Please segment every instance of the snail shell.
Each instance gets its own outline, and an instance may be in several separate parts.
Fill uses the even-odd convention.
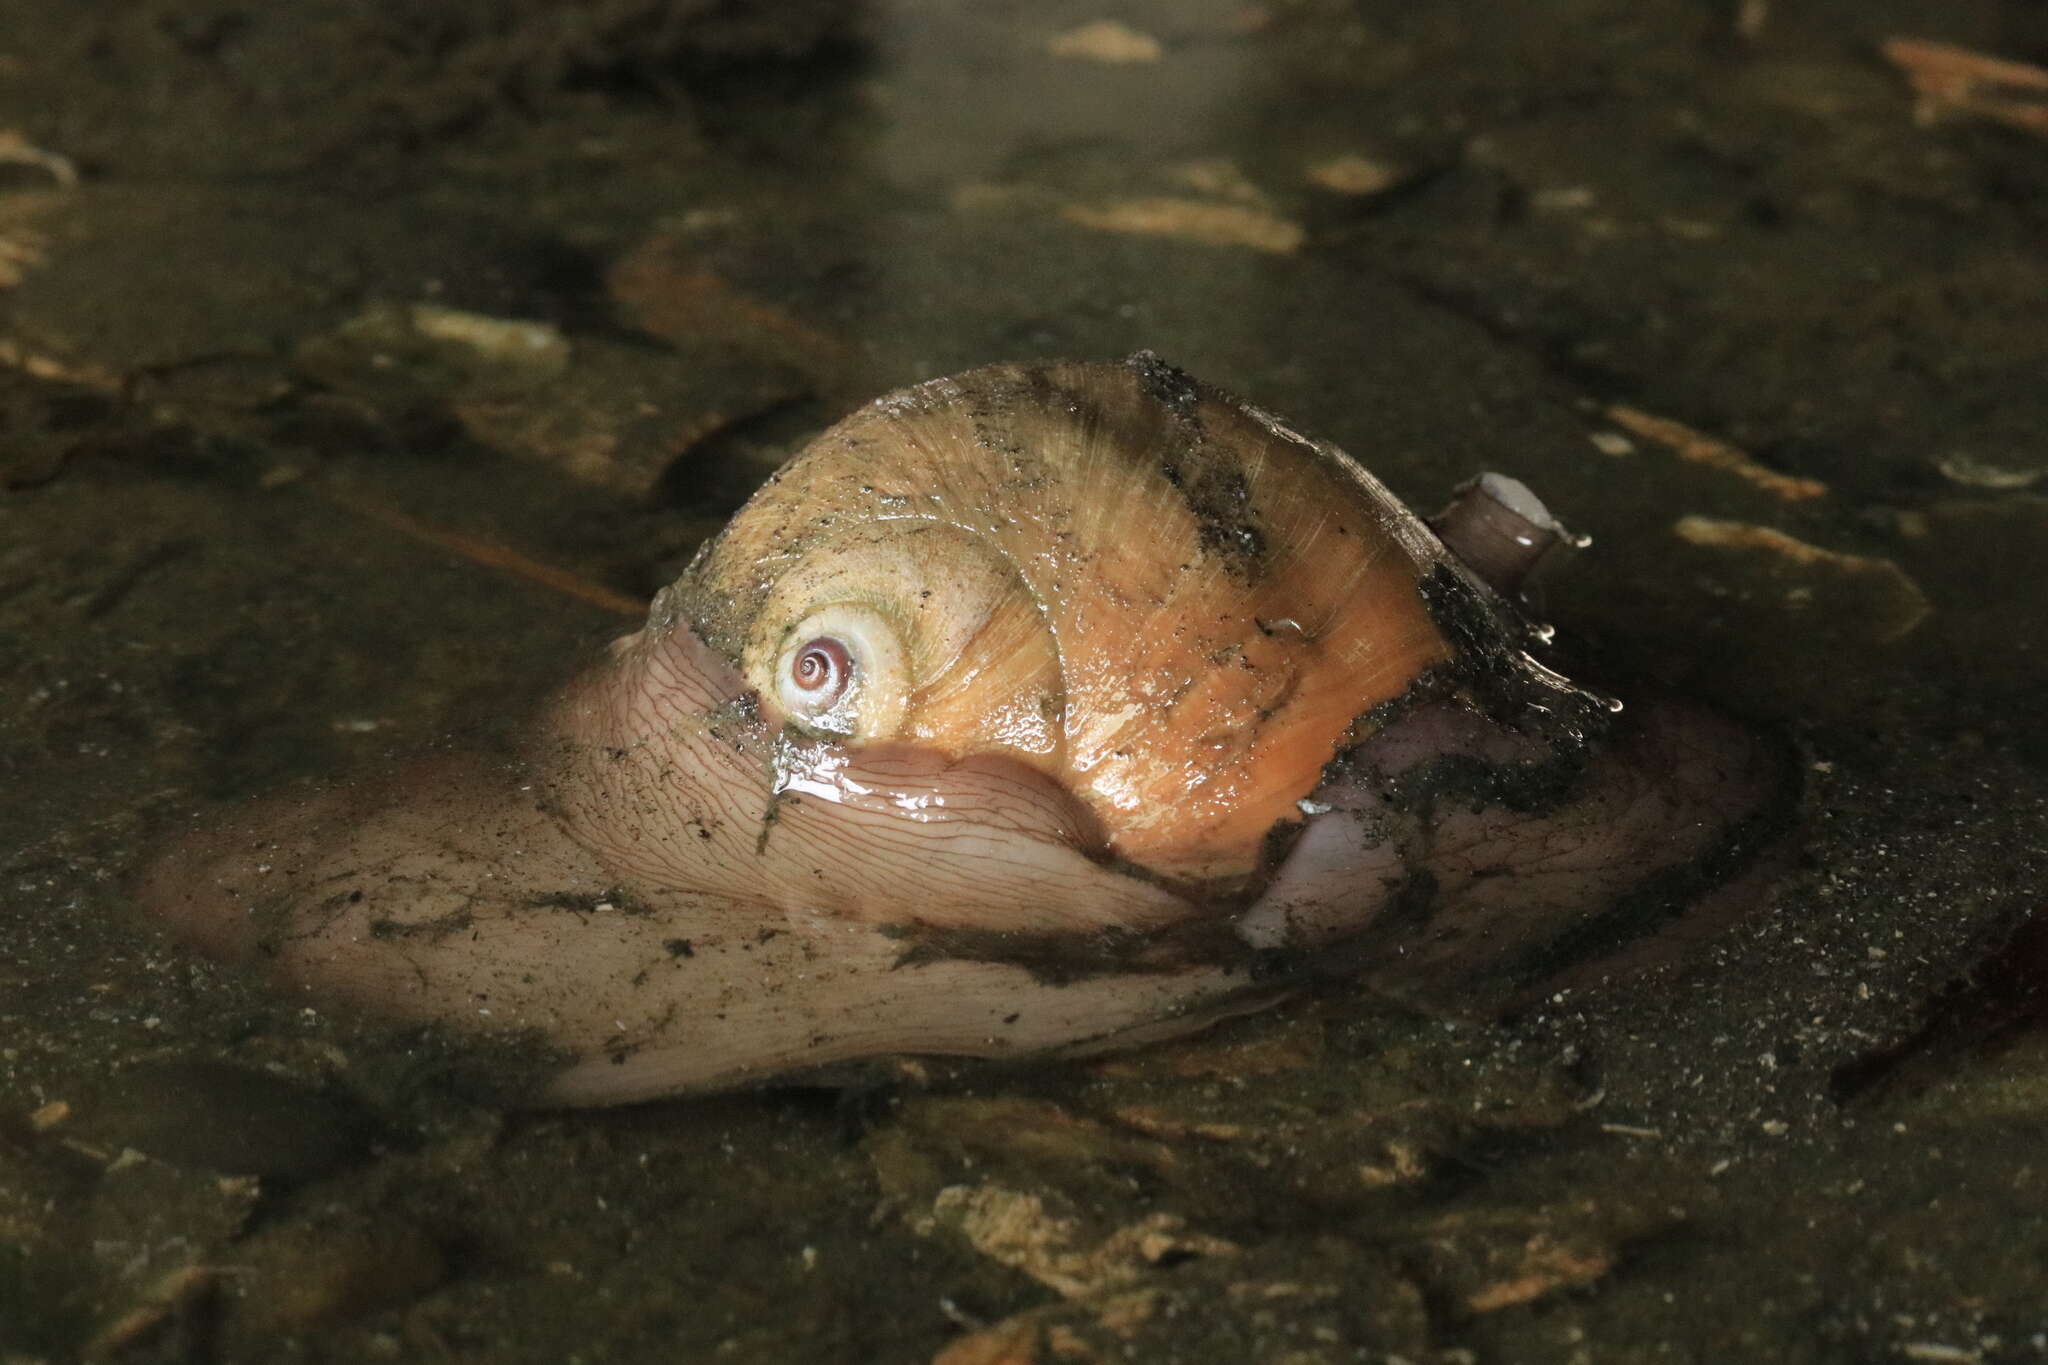
[[[253,816],[254,837],[198,839],[156,867],[143,897],[203,947],[387,1014],[538,1033],[570,1057],[543,1098],[591,1104],[703,1089],[890,1053],[1025,1055],[1135,1043],[1265,1002],[1313,977],[1353,971],[1414,997],[1493,999],[1630,944],[1741,881],[1791,798],[1789,770],[1774,747],[1717,716],[1667,701],[1624,713],[1530,658],[1511,598],[1515,578],[1557,528],[1527,492],[1497,480],[1460,499],[1434,533],[1352,459],[1142,353],[1125,363],[990,367],[886,396],[835,426],[769,481],[654,604],[649,619],[554,705],[513,771],[443,760],[379,789]]]
[[[1413,583],[1442,552],[1418,521],[1354,461],[1147,358],[1122,366],[996,367],[924,385],[847,419],[765,487],[682,580],[677,606],[794,728],[862,744],[903,741],[950,755],[1005,754],[1046,775],[1082,802],[1112,854],[1171,881],[1239,886],[1255,871],[1269,830],[1290,819],[1356,721],[1451,653]],[[819,639],[840,640],[861,659],[857,683],[831,708],[816,712],[791,681],[791,666]]]

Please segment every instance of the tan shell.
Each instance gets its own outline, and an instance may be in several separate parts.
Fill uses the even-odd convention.
[[[1012,754],[1062,783],[1099,819],[1106,852],[1175,881],[1223,884],[1252,874],[1270,829],[1291,819],[1359,718],[1451,652],[1417,592],[1417,577],[1444,554],[1430,533],[1356,462],[1142,354],[1125,363],[990,367],[883,398],[832,428],[760,492],[676,586],[677,604],[765,697],[792,629],[821,609],[850,604],[894,627],[907,677],[876,739],[903,738],[953,754]]]

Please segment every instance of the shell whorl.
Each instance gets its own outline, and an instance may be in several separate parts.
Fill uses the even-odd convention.
[[[909,680],[890,704],[888,734],[955,753],[1010,752],[1060,781],[1096,815],[1113,855],[1173,880],[1224,884],[1251,875],[1272,827],[1291,818],[1360,717],[1451,653],[1415,586],[1440,549],[1410,513],[1350,459],[1143,355],[1124,363],[989,367],[885,396],[832,427],[761,489],[676,586],[677,604],[707,642],[736,661],[758,689],[798,622],[845,603],[876,614],[900,634]]]

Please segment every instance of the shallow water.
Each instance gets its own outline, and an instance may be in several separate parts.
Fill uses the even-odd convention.
[[[14,4],[1,27],[0,196],[0,1358],[27,1360],[1109,1360],[2028,1360],[2048,1357],[2044,874],[2048,874],[2048,331],[2040,316],[2048,141],[1962,114],[1927,122],[1879,42],[1921,35],[2012,58],[2048,58],[2048,22],[2018,3],[1040,4],[892,0],[856,7],[538,6],[408,19],[411,7],[112,5],[90,20]],[[867,1084],[565,1114],[500,1112],[447,1041],[304,1008],[185,955],[134,917],[125,882],[158,834],[207,802],[316,779],[455,736],[487,744],[595,650],[665,580],[766,470],[839,411],[899,384],[997,359],[1116,356],[1144,347],[1347,448],[1423,509],[1485,467],[1519,475],[1594,544],[1545,578],[1540,605],[1571,649],[1739,712],[1796,743],[1809,780],[1799,854],[1773,907],[1646,978],[1571,992],[1504,1022],[1430,1019],[1339,989],[1185,1043],[1100,1062],[1009,1071],[927,1066]]]

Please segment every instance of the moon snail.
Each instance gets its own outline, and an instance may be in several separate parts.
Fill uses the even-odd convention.
[[[139,896],[186,941],[312,996],[395,1018],[543,1038],[563,1056],[539,1102],[601,1104],[724,1088],[893,1055],[1020,1057],[1099,1051],[1181,1033],[1339,975],[1426,1005],[1477,1009],[1513,1000],[1756,894],[1762,853],[1785,831],[1797,788],[1781,746],[1709,710],[1667,698],[1620,705],[1556,672],[1516,603],[1521,576],[1563,532],[1521,484],[1487,475],[1426,525],[1349,456],[1142,353],[1120,364],[997,365],[886,395],[834,426],[774,476],[653,603],[647,621],[549,705],[516,760],[438,757],[310,799],[274,798],[188,839],[148,869]]]

